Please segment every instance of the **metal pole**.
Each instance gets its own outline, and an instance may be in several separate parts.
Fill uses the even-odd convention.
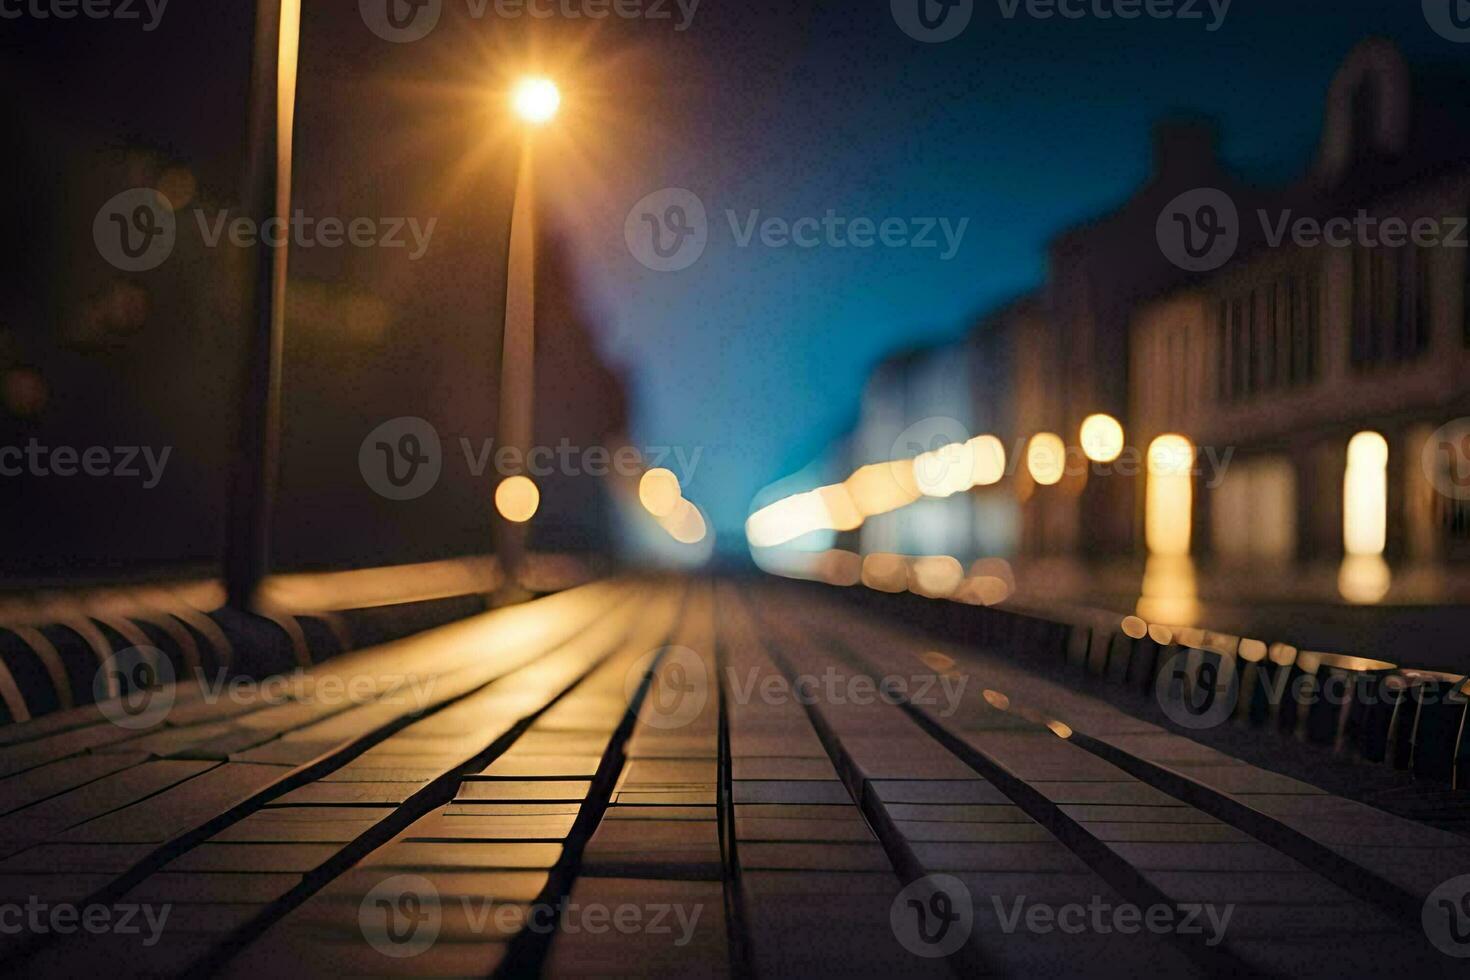
[[[500,379],[498,427],[501,446],[515,447],[523,461],[534,437],[534,383],[536,254],[535,201],[532,138],[528,133],[522,147],[512,212],[506,276],[506,299]],[[505,580],[501,587],[508,596],[519,592],[517,577],[525,553],[526,525],[511,522],[496,514],[494,518],[496,551]]]
[[[300,0],[258,0],[249,125],[248,164],[243,206],[261,232],[252,259],[253,281],[246,305],[247,329],[235,444],[231,463],[224,572],[229,604],[241,612],[250,610],[270,566],[270,524],[278,471],[282,359],[289,237],[282,231],[276,246],[267,245],[263,234],[268,220],[285,221],[290,211],[292,147],[300,29]]]

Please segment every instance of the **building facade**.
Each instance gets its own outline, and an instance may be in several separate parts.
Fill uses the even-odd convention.
[[[1151,179],[1113,212],[1056,236],[1049,252],[1046,284],[979,322],[963,342],[891,358],[875,371],[865,392],[859,428],[846,440],[852,468],[909,456],[986,433],[999,437],[1007,452],[1005,479],[873,518],[855,535],[862,551],[985,557],[1116,557],[1168,551],[1225,563],[1325,561],[1358,554],[1403,561],[1441,561],[1470,555],[1470,509],[1448,487],[1470,462],[1470,427],[1462,446],[1441,427],[1470,412],[1470,256],[1465,225],[1470,195],[1469,101],[1456,80],[1414,75],[1391,43],[1369,39],[1350,52],[1328,88],[1320,146],[1310,170],[1285,186],[1256,187],[1232,176],[1219,161],[1212,127],[1193,119],[1156,128]],[[1171,258],[1161,236],[1170,211],[1202,188],[1225,195],[1236,210],[1235,246],[1227,260],[1206,271]],[[1122,427],[1126,449],[1119,459],[1100,464],[1083,434],[1085,421],[1100,415]],[[1193,450],[1171,494],[1150,494],[1151,468],[1161,474],[1164,449]],[[1184,515],[1151,515],[1167,498]],[[1059,467],[1048,457],[1060,447],[1066,462]]]
[[[1354,51],[1331,84],[1317,160],[1311,171],[1282,195],[1276,208],[1242,212],[1239,220],[1285,231],[1276,245],[1264,239],[1213,274],[1136,307],[1132,319],[1130,428],[1143,443],[1165,433],[1183,433],[1199,448],[1235,454],[1218,485],[1195,495],[1196,552],[1224,560],[1316,560],[1374,551],[1407,562],[1461,557],[1465,540],[1464,503],[1439,491],[1425,452],[1435,432],[1470,409],[1470,328],[1468,324],[1466,216],[1470,197],[1470,152],[1459,135],[1466,116],[1455,117],[1431,86],[1417,92],[1407,66],[1391,45],[1369,41]],[[1384,502],[1355,503],[1350,448],[1368,453],[1369,471],[1383,466]],[[1361,549],[1350,539],[1366,525],[1377,524],[1382,509],[1382,532],[1369,525]],[[1364,450],[1360,433],[1382,437],[1379,450]]]

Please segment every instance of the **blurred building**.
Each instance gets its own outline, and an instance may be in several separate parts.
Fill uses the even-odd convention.
[[[1055,237],[1044,286],[981,320],[960,344],[898,355],[880,365],[867,385],[849,469],[934,450],[938,444],[993,433],[1006,448],[1005,479],[941,499],[925,498],[867,521],[854,537],[861,550],[975,557],[1072,555],[1091,558],[1179,552],[1222,560],[1335,560],[1347,553],[1426,561],[1470,553],[1467,504],[1437,490],[1424,447],[1440,426],[1470,412],[1470,314],[1465,219],[1470,198],[1470,102],[1464,82],[1412,73],[1393,44],[1372,39],[1353,49],[1328,87],[1321,143],[1311,170],[1284,186],[1254,186],[1231,175],[1218,158],[1216,134],[1207,121],[1174,119],[1156,127],[1152,178],[1116,210]],[[1228,262],[1209,272],[1189,271],[1167,257],[1156,228],[1173,201],[1200,187],[1223,191],[1238,210],[1239,242]],[[1428,220],[1452,239],[1433,246],[1354,241],[1343,248],[1272,240],[1284,220],[1354,218],[1362,212],[1375,219]],[[1124,451],[1114,460],[1090,445],[1083,422],[1102,414],[1094,432],[1121,426]]]
[[[8,138],[0,210],[9,232],[0,243],[10,275],[0,282],[0,449],[36,445],[83,454],[90,448],[143,447],[168,460],[157,484],[118,476],[0,475],[0,571],[9,583],[214,569],[223,549],[226,490],[248,316],[248,253],[205,232],[240,213],[253,17],[251,5],[188,5],[168,11],[173,30],[148,33],[117,20],[7,21],[8,57],[0,70],[8,95],[0,119]],[[442,30],[414,45],[387,45],[337,8],[306,4],[297,97],[293,208],[312,221],[374,222],[374,247],[339,241],[292,247],[286,315],[280,484],[275,517],[275,563],[282,570],[395,564],[486,553],[492,549],[496,473],[481,452],[496,434],[508,231],[520,146],[490,138],[494,84],[463,67],[484,60],[483,41],[473,30]],[[548,235],[539,269],[540,442],[588,447],[627,419],[623,385],[602,362],[569,256]],[[104,201],[135,187],[163,192],[177,220],[176,245],[162,265],[144,272],[121,272],[100,254],[92,228]],[[406,416],[425,420],[438,435],[443,471],[423,497],[399,501],[374,491],[360,466],[360,448],[376,427]],[[551,475],[531,543],[549,550],[603,549],[607,518],[592,482]]]
[[[1255,243],[1218,272],[1140,305],[1134,310],[1130,432],[1143,444],[1164,433],[1183,433],[1200,448],[1232,448],[1236,454],[1218,487],[1195,495],[1196,551],[1222,559],[1321,559],[1381,549],[1389,559],[1431,560],[1458,555],[1466,538],[1462,503],[1435,490],[1423,453],[1431,434],[1470,408],[1470,351],[1466,314],[1467,256],[1465,218],[1470,200],[1470,118],[1463,84],[1414,76],[1393,45],[1374,41],[1359,46],[1341,67],[1329,89],[1320,146],[1312,169],[1283,193],[1273,223],[1285,213],[1323,223],[1369,217],[1367,236],[1346,246]],[[1385,243],[1386,219],[1445,232],[1443,244]],[[1365,533],[1361,548],[1349,541],[1353,527]],[[1242,224],[1257,220],[1242,208]]]

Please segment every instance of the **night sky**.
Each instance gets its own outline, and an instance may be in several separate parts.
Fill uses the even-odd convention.
[[[922,45],[899,30],[888,0],[701,0],[685,30],[679,5],[659,0],[671,19],[587,21],[471,18],[465,0],[445,0],[445,18],[428,42],[391,46],[365,29],[356,0],[308,1],[297,144],[298,198],[318,213],[367,206],[440,216],[447,262],[395,269],[394,291],[421,299],[408,333],[422,344],[456,344],[483,319],[466,309],[441,343],[428,328],[457,314],[432,303],[446,281],[495,293],[493,258],[514,171],[513,141],[472,149],[503,81],[522,70],[544,70],[564,84],[566,107],[538,160],[538,181],[550,219],[568,237],[602,349],[631,385],[632,442],[701,454],[686,493],[712,517],[723,550],[743,551],[742,525],[760,488],[802,467],[856,420],[861,388],[873,364],[891,351],[958,338],[984,313],[1043,282],[1045,245],[1059,230],[1118,204],[1148,176],[1150,123],[1182,109],[1216,117],[1227,162],[1247,180],[1289,180],[1307,167],[1318,137],[1323,99],[1334,70],[1354,43],[1374,33],[1395,39],[1416,68],[1463,65],[1470,49],[1434,34],[1415,0],[1234,0],[1218,30],[1207,0],[1197,21],[1005,18],[1000,0],[976,0],[972,23],[955,41]],[[0,77],[14,95],[8,110],[28,128],[145,139],[178,154],[218,198],[237,187],[250,19],[245,3],[172,0],[164,25],[152,34],[121,25],[0,20]],[[965,232],[956,255],[934,248],[738,248],[726,219],[823,217],[829,210],[846,219],[940,219]],[[708,209],[711,241],[700,262],[680,272],[654,272],[635,260],[624,241],[625,218],[644,195],[675,186],[693,191]],[[307,449],[353,472],[356,440]],[[35,275],[57,263],[29,245],[13,257]],[[409,415],[435,406],[363,404],[363,411]],[[397,370],[381,352],[366,349],[359,370]],[[33,141],[28,172],[50,174],[45,147]],[[452,258],[475,249],[484,237],[484,268]],[[86,250],[89,224],[71,229]],[[19,278],[8,287],[34,306]],[[463,158],[462,168],[420,163]],[[89,215],[94,201],[68,202]],[[415,396],[444,401],[429,387]]]
[[[1470,56],[1429,29],[1416,1],[1236,0],[1217,32],[1201,21],[1006,20],[996,2],[978,2],[970,28],[955,41],[930,46],[912,41],[895,26],[887,1],[786,4],[706,0],[688,31],[658,39],[659,50],[673,52],[655,101],[666,143],[635,148],[646,170],[633,176],[583,251],[614,329],[610,348],[633,369],[638,439],[706,447],[689,495],[712,513],[726,547],[738,547],[750,499],[763,485],[799,469],[855,420],[861,387],[872,364],[892,350],[958,337],[986,310],[1041,283],[1046,244],[1057,231],[1123,200],[1148,175],[1150,121],[1177,110],[1197,110],[1218,119],[1226,161],[1248,180],[1286,180],[1302,173],[1315,148],[1325,90],[1337,65],[1355,42],[1372,33],[1394,38],[1417,68]],[[971,220],[959,255],[945,263],[939,249],[736,248],[724,211],[775,216],[936,217]],[[623,213],[640,196],[670,185],[697,192],[710,210],[711,242],[700,263],[680,273],[650,272],[621,252]]]

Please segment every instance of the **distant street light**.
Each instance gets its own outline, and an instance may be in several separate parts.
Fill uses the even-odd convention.
[[[500,405],[498,425],[501,446],[513,447],[524,461],[534,438],[534,397],[536,218],[533,155],[535,130],[550,123],[562,105],[557,85],[542,76],[521,79],[511,94],[511,106],[516,116],[525,124],[512,213],[506,276],[506,300],[500,380]],[[534,513],[534,505],[528,513],[497,510],[495,542],[508,596],[518,592],[517,573],[524,558],[527,522]],[[497,489],[497,500],[526,499],[535,486],[525,474],[510,474]]]

